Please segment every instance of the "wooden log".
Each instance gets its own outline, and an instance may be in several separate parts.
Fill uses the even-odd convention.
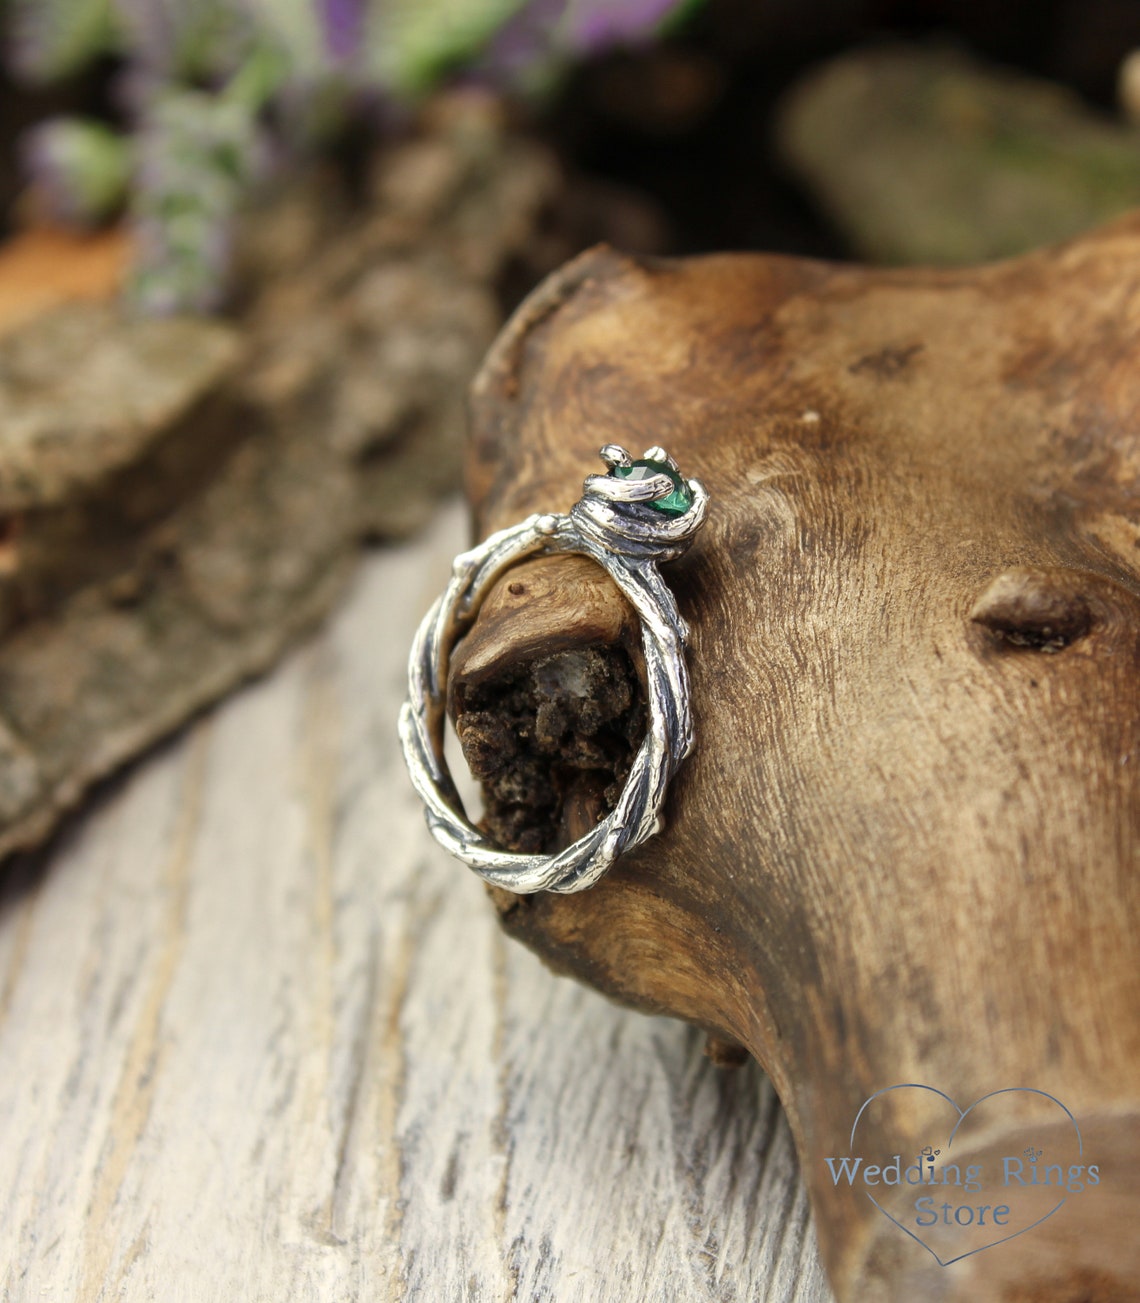
[[[639,1009],[677,1015],[754,1054],[770,1073],[790,1116],[833,1284],[841,1300],[1120,1300],[1140,1297],[1140,711],[1140,218],[1132,217],[1068,245],[983,269],[880,271],[753,255],[637,262],[600,249],[576,261],[534,294],[501,337],[478,380],[466,478],[479,537],[537,510],[568,510],[603,444],[663,445],[711,491],[713,508],[698,542],[669,572],[693,637],[690,654],[698,745],[669,792],[666,829],[580,896],[493,894],[506,930],[562,970]],[[453,659],[452,703],[497,834],[522,846],[562,844],[606,806],[628,757],[639,683],[629,615],[600,569],[555,557],[505,576]],[[1018,1189],[994,1190],[1006,1159],[1031,1147],[1100,1168],[1100,1185],[1070,1192],[1057,1215],[995,1247],[940,1225],[932,1248],[887,1218],[861,1188],[835,1181],[826,1158],[857,1153],[869,1164],[946,1148],[956,1111],[936,1096],[884,1095],[851,1129],[867,1097],[900,1083],[923,1083],[967,1107],[992,1091],[1029,1087],[1061,1100],[1080,1125],[1082,1159],[1061,1109],[1024,1089],[980,1105],[956,1137],[955,1157],[983,1169],[983,1202],[1024,1230],[1042,1210]]]

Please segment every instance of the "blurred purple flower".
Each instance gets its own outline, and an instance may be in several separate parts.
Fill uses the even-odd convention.
[[[503,24],[474,64],[473,71],[476,76],[499,84],[516,85],[550,64],[558,44],[558,31],[571,0],[531,0]]]
[[[644,43],[654,38],[666,21],[694,5],[695,0],[530,0],[502,25],[480,56],[474,62],[470,71],[478,79],[535,92],[547,91],[559,71],[576,58],[595,56],[614,46]]]
[[[68,75],[107,50],[112,41],[114,30],[110,0],[8,0],[7,8],[0,2],[0,15],[4,20],[4,56],[6,65],[19,75],[31,81],[49,81]]]
[[[224,301],[234,219],[243,196],[251,189],[266,161],[260,131],[249,107],[203,92],[182,90],[170,92],[157,101],[138,138],[139,156],[132,212],[136,254],[129,295],[145,313],[160,314],[181,310],[212,311]]]
[[[613,45],[647,40],[653,37],[662,23],[686,1],[684,0],[579,0],[570,6],[568,39],[574,50],[593,55]]]
[[[127,290],[128,299],[138,311],[150,316],[167,316],[185,312],[206,313],[218,311],[226,302],[227,277],[232,257],[233,215],[224,216],[182,233],[181,238],[173,237],[169,223],[152,214],[136,215],[132,225],[132,239],[135,255]]]
[[[112,0],[128,39],[133,60],[155,73],[213,77],[226,74],[241,63],[248,51],[254,26],[254,17],[243,5],[230,0]]]
[[[362,46],[364,36],[366,0],[315,0],[318,14],[324,35],[326,50],[331,59],[339,63],[347,62],[353,59]]]
[[[150,70],[165,70],[174,66],[177,41],[177,25],[174,12],[163,0],[113,0],[128,37],[133,57]],[[193,6],[194,0],[188,0]]]

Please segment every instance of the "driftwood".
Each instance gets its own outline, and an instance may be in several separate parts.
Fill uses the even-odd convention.
[[[501,320],[500,280],[527,251],[560,182],[546,152],[503,131],[492,113],[442,113],[430,130],[380,158],[371,202],[351,207],[323,175],[296,182],[249,218],[241,243],[241,301],[229,319],[132,320],[114,300],[125,251],[121,236],[75,242],[34,232],[13,243],[0,256],[0,853],[38,842],[95,781],[271,660],[326,611],[343,588],[363,538],[401,536],[422,524],[459,478],[466,387]]]
[[[1078,234],[1140,205],[1140,138],[1135,129],[1095,112],[1064,87],[974,59],[954,46],[902,44],[850,51],[804,75],[788,94],[777,115],[775,135],[785,161],[860,256],[880,263],[966,264],[1015,255]]]
[[[601,249],[579,259],[532,296],[503,335],[477,381],[467,480],[479,537],[537,510],[568,510],[603,444],[664,445],[713,495],[709,521],[692,550],[669,571],[693,633],[690,660],[699,743],[669,792],[666,829],[581,896],[493,894],[505,928],[555,967],[636,1008],[677,1015],[708,1030],[718,1057],[750,1051],[769,1071],[790,1116],[831,1277],[841,1300],[1120,1300],[1140,1298],[1140,699],[1140,219],[1131,218],[1069,245],[977,271],[876,271],[754,255],[639,263]],[[520,566],[501,581],[453,659],[452,702],[458,731],[486,793],[489,826],[514,847],[561,845],[595,819],[619,782],[639,725],[634,623],[601,571],[574,557]],[[980,1195],[955,1189],[953,1203],[1007,1207],[1001,1239],[1049,1212],[1002,1164],[1027,1150],[1099,1169],[1048,1221],[991,1248],[994,1231],[938,1226],[925,1247],[829,1170],[828,1156],[911,1163],[925,1146],[984,1169]],[[1021,1088],[975,1109],[948,1149],[955,1109],[929,1092],[883,1095],[851,1130],[860,1106],[877,1090],[920,1082],[967,1106],[994,1090]],[[1079,1122],[1083,1157],[1061,1108],[1024,1087],[1054,1095]],[[913,1207],[884,1205],[913,1228]]]

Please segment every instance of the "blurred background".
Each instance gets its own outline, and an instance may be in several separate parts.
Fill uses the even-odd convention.
[[[233,293],[233,220],[242,207],[320,160],[326,182],[365,202],[369,173],[384,149],[422,127],[434,98],[462,91],[498,106],[509,129],[540,139],[575,183],[546,216],[586,238],[612,222],[615,234],[669,253],[752,247],[822,255],[949,261],[1010,252],[1136,202],[1135,141],[1123,120],[1140,112],[1140,77],[1127,58],[1140,39],[1140,7],[1132,0],[694,0],[6,0],[4,109],[0,129],[0,193],[7,232],[38,221],[85,228],[125,219],[135,235],[129,288],[142,310],[216,309]],[[955,198],[961,211],[933,212]],[[903,203],[892,227],[885,213]]]
[[[546,274],[599,239],[651,257],[741,248],[882,263],[972,264],[1059,241],[1140,204],[1140,6],[1132,0],[423,0],[5,0],[0,108],[0,853],[35,844],[95,780],[272,659],[334,605],[362,542],[408,537],[460,483],[465,389],[505,317]]]

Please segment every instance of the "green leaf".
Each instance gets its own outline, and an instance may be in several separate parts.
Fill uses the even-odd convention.
[[[9,49],[9,62],[17,73],[32,81],[51,81],[68,75],[116,46],[119,33],[111,0],[10,0],[6,23]]]
[[[34,186],[41,200],[54,218],[69,224],[84,226],[97,224],[113,214],[125,201],[132,168],[131,146],[128,139],[101,122],[79,118],[54,118],[37,125],[25,138],[23,150]]]
[[[525,0],[389,0],[374,15],[369,34],[369,62],[381,81],[397,94],[414,96],[425,92],[445,73],[481,48],[509,18],[524,6]]]

